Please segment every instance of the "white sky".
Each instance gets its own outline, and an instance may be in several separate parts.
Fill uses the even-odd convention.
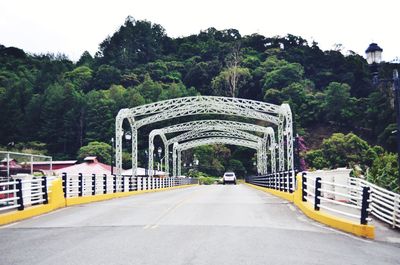
[[[94,56],[100,42],[113,33],[123,24],[129,14],[137,20],[145,19],[162,25],[170,37],[186,36],[214,26],[220,30],[230,28],[238,29],[242,35],[257,33],[270,37],[278,35],[283,36],[288,33],[300,36],[310,41],[315,40],[323,50],[332,49],[334,44],[342,44],[346,50],[351,50],[363,55],[370,42],[377,42],[383,49],[383,59],[389,61],[400,56],[399,46],[400,38],[399,26],[400,8],[400,0],[260,0],[111,0],[85,0],[2,0],[0,6],[0,44],[18,47],[32,53],[61,52],[76,61],[86,49]]]

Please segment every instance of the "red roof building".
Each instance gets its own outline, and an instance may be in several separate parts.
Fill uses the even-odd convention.
[[[99,175],[104,175],[102,174],[110,175],[111,173],[111,166],[102,163],[98,161],[96,157],[86,157],[83,163],[70,166],[55,170],[54,171],[57,175],[61,175],[62,173],[66,173],[69,175],[76,175],[80,173],[84,175],[90,175],[94,174]],[[115,171],[116,170],[114,166],[114,173]]]
[[[77,162],[77,160],[68,160],[64,161],[53,161],[50,163],[50,161],[36,162],[34,162],[32,163],[34,171],[35,170],[50,170],[50,165],[51,163],[53,171],[54,170],[56,170],[71,166],[76,164]],[[30,165],[31,163],[28,162],[27,164]]]

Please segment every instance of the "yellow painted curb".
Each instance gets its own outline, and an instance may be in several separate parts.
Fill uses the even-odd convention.
[[[128,192],[122,192],[107,194],[102,194],[91,196],[83,197],[79,197],[69,198],[65,199],[63,194],[62,179],[57,179],[52,182],[49,194],[49,202],[50,203],[36,206],[28,207],[21,211],[13,211],[8,213],[0,214],[0,225],[3,225],[19,221],[50,212],[57,209],[69,206],[82,204],[94,202],[102,201],[115,198],[119,198],[153,192],[172,190],[181,188],[185,188],[193,186],[197,186],[197,184],[184,185],[165,188],[156,189],[152,190],[144,190]]]
[[[321,210],[315,211],[313,206],[307,202],[303,202],[301,197],[302,183],[302,178],[298,174],[297,179],[298,188],[292,194],[288,193],[258,186],[246,183],[249,186],[262,191],[267,192],[281,198],[294,203],[305,215],[312,219],[324,224],[342,231],[350,233],[358,236],[367,238],[374,239],[375,235],[375,227],[372,225],[364,225],[332,215]]]
[[[39,215],[47,213],[60,208],[65,207],[65,201],[63,195],[62,184],[61,180],[57,179],[52,182],[52,186],[50,188],[49,199],[49,203],[41,205],[26,208],[21,211],[15,211],[7,213],[0,214],[0,225],[3,225],[22,220],[27,219]]]
[[[294,201],[293,194],[294,193],[288,193],[277,190],[272,189],[268,188],[262,187],[255,185],[247,183],[244,183],[247,185],[256,189],[266,192],[270,193],[276,196],[289,201],[292,202]]]

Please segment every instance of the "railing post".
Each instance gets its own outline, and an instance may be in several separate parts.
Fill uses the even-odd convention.
[[[48,204],[48,199],[47,182],[47,178],[48,177],[44,176],[43,175],[41,183],[43,196],[43,204]]]
[[[397,217],[396,216],[400,209],[399,205],[400,203],[400,196],[398,195],[397,194],[394,198],[394,204],[393,215],[392,224],[392,228],[396,228],[397,221]]]
[[[92,174],[92,195],[96,195],[96,174]]]
[[[302,201],[305,202],[307,201],[306,196],[307,198],[307,180],[306,176],[307,174],[308,173],[304,172],[302,174]]]
[[[124,176],[121,176],[122,180],[122,190],[120,191],[125,192],[125,181],[126,183],[125,178]]]
[[[67,173],[62,173],[62,182],[63,186],[64,198],[67,198],[67,189],[68,185],[67,180],[68,182],[67,177]]]
[[[363,187],[362,193],[362,197],[361,214],[360,223],[363,225],[367,225],[368,221],[367,222],[368,214],[368,210],[370,194],[369,191],[370,191],[370,187]]]
[[[17,192],[16,194],[18,198],[17,200],[17,204],[19,204],[19,207],[17,209],[21,211],[22,210],[24,210],[24,202],[23,198],[22,183],[21,179],[17,179],[16,182],[17,182],[16,185]]]
[[[105,174],[103,174],[103,194],[106,194],[107,192],[107,175]]]
[[[81,173],[78,174],[79,178],[78,176],[79,182],[78,180],[79,192],[79,197],[82,197],[83,195],[83,185],[84,187],[83,180],[83,174]]]
[[[116,193],[117,191],[117,179],[116,175],[113,175],[113,192]]]
[[[286,192],[290,192],[290,171],[287,171],[286,174],[285,182],[286,180],[285,190]]]
[[[315,191],[314,210],[318,211],[319,209],[320,211],[320,202],[321,190],[320,192],[321,186],[321,178],[319,177],[317,177],[315,181]]]
[[[129,192],[132,191],[132,176],[129,177],[128,186],[128,190]]]

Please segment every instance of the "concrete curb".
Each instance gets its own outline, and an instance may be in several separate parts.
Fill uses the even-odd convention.
[[[296,190],[292,193],[288,193],[258,186],[252,184],[246,183],[245,184],[251,187],[271,194],[286,200],[294,203],[305,215],[314,220],[336,229],[356,235],[362,237],[373,239],[375,238],[375,227],[372,225],[362,225],[349,220],[344,219],[325,212],[321,210],[317,211],[314,210],[313,206],[306,202],[303,202],[301,196],[302,185],[301,176],[296,177],[298,186]]]
[[[52,181],[52,185],[49,190],[49,203],[41,205],[29,207],[21,211],[13,211],[8,213],[0,214],[0,226],[8,224],[30,218],[36,216],[51,212],[57,209],[75,205],[85,204],[87,203],[96,202],[113,199],[154,192],[158,192],[171,190],[196,186],[197,184],[184,185],[165,188],[156,189],[152,190],[146,190],[126,192],[120,192],[108,194],[102,194],[91,196],[68,198],[64,198],[63,192],[62,181],[59,179]]]

